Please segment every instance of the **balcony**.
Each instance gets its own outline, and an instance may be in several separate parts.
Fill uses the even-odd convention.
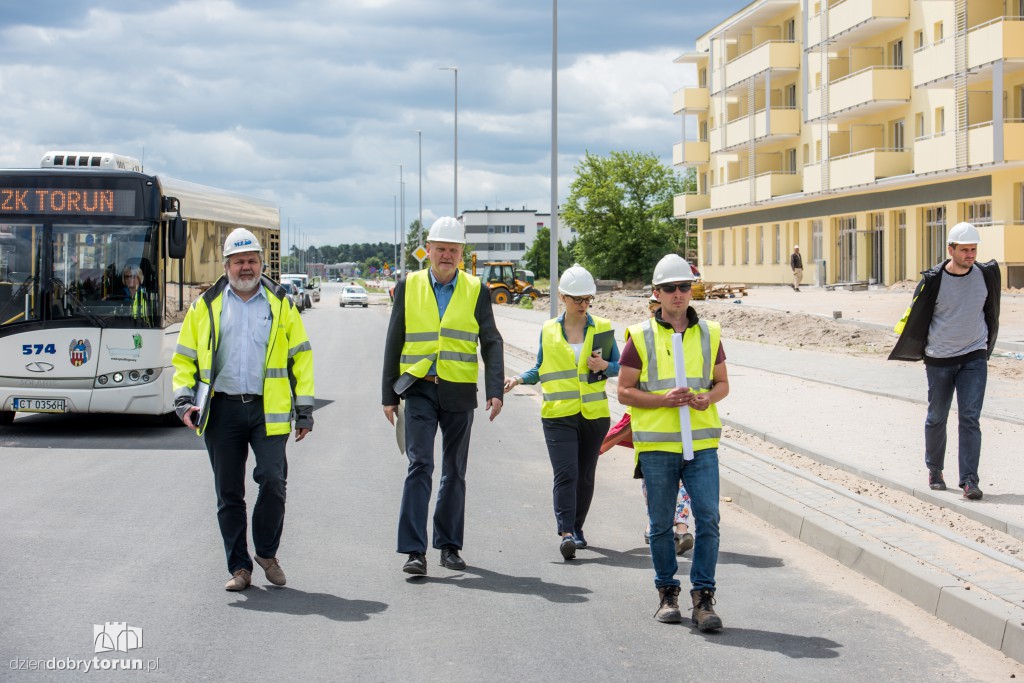
[[[870,67],[836,80],[830,84],[829,97],[829,113],[834,114],[855,110],[858,117],[899,104],[904,104],[911,99],[911,76],[909,71],[897,68],[876,66]],[[820,97],[819,102],[817,109],[820,110]]]
[[[673,95],[673,114],[679,114],[684,111],[706,111],[709,107],[709,90],[705,87],[688,87],[676,91]]]
[[[798,109],[772,108],[757,112],[752,115],[739,118],[727,124],[723,134],[720,128],[711,130],[711,147],[713,151],[727,150],[747,143],[752,140],[757,141],[774,136],[781,137],[792,137],[800,135],[800,113]]]
[[[1006,119],[1003,123],[1003,146],[1001,159],[996,159],[995,132],[993,122],[989,121],[971,126],[968,130],[968,164],[976,165],[1006,161],[1024,161],[1024,119]]]
[[[673,165],[678,166],[687,166],[708,163],[710,159],[709,148],[709,143],[706,141],[687,141],[685,142],[675,143],[673,147]]]
[[[674,196],[674,216],[681,217],[687,214],[708,209],[710,205],[709,194],[687,193],[685,194],[679,194]]]
[[[1024,59],[1024,22],[1021,17],[1009,16],[994,19],[970,28],[967,34],[967,67],[972,76],[985,71],[995,61]],[[913,86],[917,87],[952,78],[954,70],[954,40],[950,37],[914,51],[914,63]]]
[[[749,204],[753,202],[764,202],[774,197],[801,192],[802,185],[800,175],[794,173],[776,172],[768,172],[754,176],[753,191],[753,198],[751,194],[751,178],[747,177],[711,188],[710,203],[712,209],[717,209]]]
[[[956,148],[954,135],[942,133],[934,136],[915,139],[913,154],[913,171],[918,174],[947,170],[956,167]]]
[[[797,70],[800,66],[800,45],[794,42],[782,41],[767,41],[728,62],[725,66],[725,89],[728,89],[748,79],[769,69],[784,70]]]
[[[850,41],[862,40],[866,36],[891,28],[895,24],[909,19],[909,0],[843,0],[829,6],[828,21],[829,35],[822,37],[820,15],[814,15],[809,20],[806,44],[810,47],[816,46],[826,38],[834,39],[842,37]]]
[[[1000,17],[969,29],[967,36],[967,45],[968,69],[977,69],[1002,59],[1024,59],[1024,21],[1019,17]]]
[[[913,153],[909,150],[877,149],[868,149],[833,158],[830,162],[829,174],[831,189],[835,189],[875,183],[878,179],[909,174],[913,171]],[[820,171],[818,182],[820,186]]]

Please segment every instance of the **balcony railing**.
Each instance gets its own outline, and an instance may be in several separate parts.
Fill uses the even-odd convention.
[[[680,194],[674,196],[674,216],[681,217],[687,214],[708,209],[710,205],[710,199],[708,194],[691,192]]]
[[[749,204],[753,201],[758,202],[766,201],[774,197],[801,192],[801,176],[794,172],[770,171],[753,176],[753,198],[751,194],[751,180],[749,176],[711,187],[710,200],[711,209],[717,209]]]
[[[820,31],[820,19],[818,14],[811,17],[808,24],[807,46],[812,47],[822,42],[824,38],[833,38],[855,28],[868,27],[872,23],[887,21],[890,25],[893,20],[905,20],[909,18],[909,0],[844,0],[830,6],[828,16],[829,36],[822,37]]]
[[[832,189],[870,184],[880,179],[912,173],[913,167],[913,153],[908,149],[873,148],[858,151],[830,159],[829,173]]]
[[[1003,119],[1003,138],[1002,159],[997,159],[995,140],[995,127],[992,121],[978,123],[968,129],[968,153],[969,164],[974,165],[993,163],[999,161],[1019,161],[1024,160],[1024,119]]]
[[[830,114],[872,106],[877,108],[889,104],[909,101],[911,95],[910,74],[908,70],[896,67],[872,66],[838,79],[830,84],[829,101]]]
[[[793,41],[767,41],[736,57],[725,65],[725,77],[724,88],[727,89],[756,75],[770,69],[798,69],[800,65],[800,45]]]
[[[710,158],[709,149],[709,143],[706,141],[688,141],[675,143],[673,147],[673,165],[679,166],[684,165],[704,164],[708,163]]]
[[[976,71],[1000,60],[1015,60],[1024,59],[1024,16],[1002,16],[971,27],[967,34],[967,68]],[[954,41],[951,36],[914,50],[914,61],[913,86],[917,86],[952,77],[954,69]]]
[[[707,87],[687,87],[676,91],[673,95],[673,113],[678,114],[684,111],[706,111],[709,106],[709,92]]]
[[[773,107],[760,110],[751,115],[741,117],[730,122],[725,127],[723,138],[721,128],[711,130],[711,150],[716,152],[725,149],[729,149],[754,140],[759,140],[771,136],[796,136],[800,134],[800,111],[794,107]]]
[[[918,174],[947,170],[956,167],[956,148],[954,135],[942,133],[929,136],[920,137],[915,140],[913,152],[914,161],[913,166],[914,172]]]

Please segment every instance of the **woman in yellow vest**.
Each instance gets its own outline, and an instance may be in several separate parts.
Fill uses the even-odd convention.
[[[587,313],[596,292],[595,280],[587,270],[577,264],[563,272],[558,288],[565,310],[564,314],[545,323],[542,330],[536,365],[530,371],[506,379],[503,387],[506,393],[517,385],[541,382],[543,399],[541,414],[543,428],[554,475],[553,495],[560,553],[565,560],[574,560],[576,550],[588,546],[582,530],[593,497],[596,468],[601,445],[609,426],[610,415],[605,387],[607,377],[618,375],[619,354],[610,321]]]

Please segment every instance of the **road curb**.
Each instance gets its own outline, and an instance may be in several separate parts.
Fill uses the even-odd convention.
[[[973,591],[948,575],[924,566],[895,547],[867,536],[789,497],[779,493],[734,470],[722,458],[720,470],[722,496],[730,496],[735,503],[782,531],[886,588],[947,623],[1020,662],[1024,662],[1024,610],[979,591]]]

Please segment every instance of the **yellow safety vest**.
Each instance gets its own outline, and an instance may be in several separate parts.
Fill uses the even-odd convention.
[[[673,331],[652,320],[627,328],[627,338],[632,338],[642,362],[642,368],[637,387],[641,391],[654,394],[664,394],[676,387],[674,362],[671,353]],[[713,384],[713,369],[720,345],[720,326],[716,322],[700,320],[698,324],[687,328],[683,336],[683,347],[687,386],[696,393],[708,392]],[[637,454],[650,451],[682,452],[681,422],[677,408],[643,408],[633,405],[631,416],[634,448]],[[689,409],[694,451],[718,447],[722,429],[716,405],[711,404],[705,411]]]
[[[562,327],[558,319],[547,320],[542,329],[542,362],[538,372],[542,387],[543,401],[541,413],[542,418],[555,418],[571,416],[582,412],[584,418],[595,419],[610,416],[604,380],[588,384],[589,371],[587,360],[593,349],[594,333],[612,330],[611,321],[592,315],[593,325],[587,327],[582,349],[577,362],[573,349],[563,336]]]
[[[408,276],[405,289],[405,339],[401,353],[399,369],[402,374],[407,373],[418,378],[424,377],[435,362],[437,375],[445,381],[476,384],[478,375],[478,356],[477,351],[479,324],[475,317],[475,308],[481,289],[480,279],[464,272],[458,273],[452,297],[441,320],[428,270],[420,270]]]
[[[283,288],[265,277],[261,280],[265,295],[270,304],[272,320],[264,363],[263,404],[267,436],[290,433],[293,406],[314,406],[314,390],[312,349],[299,313],[288,299]],[[223,306],[223,291],[228,281],[222,277],[213,287],[192,303],[183,322],[172,361],[175,369],[172,383],[176,398],[183,396],[193,398],[197,381],[210,382],[213,357],[220,340],[220,317]],[[207,416],[196,432],[202,434]]]

